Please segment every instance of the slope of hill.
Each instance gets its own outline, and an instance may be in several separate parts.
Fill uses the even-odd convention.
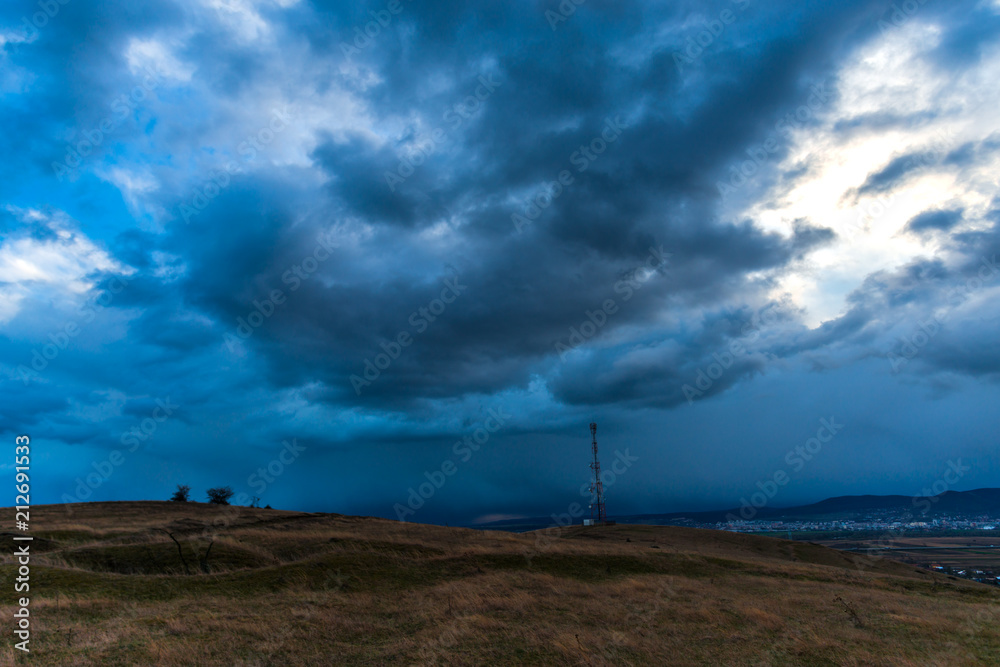
[[[857,556],[811,544],[731,533],[659,526],[578,527],[523,534],[402,523],[380,519],[163,502],[121,502],[32,507],[34,550],[31,575],[32,661],[48,665],[564,664],[889,665],[984,664],[1000,652],[1000,591],[893,562]],[[8,665],[29,661],[7,641],[0,652]],[[0,570],[9,585],[17,565],[7,549]],[[11,621],[12,593],[4,599],[4,617]]]

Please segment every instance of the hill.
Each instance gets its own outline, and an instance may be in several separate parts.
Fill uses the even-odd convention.
[[[753,518],[759,520],[815,521],[849,519],[888,513],[901,517],[930,518],[943,515],[954,516],[977,516],[981,515],[1000,516],[1000,489],[986,488],[961,492],[948,491],[935,496],[919,497],[892,495],[867,495],[834,497],[808,505],[788,507],[773,507],[766,505],[755,510]],[[713,524],[740,517],[740,507],[721,510],[630,515],[613,517],[622,522],[657,525],[668,525],[682,521],[704,524]],[[544,527],[554,524],[549,517],[533,517],[490,522],[476,527],[519,531]]]
[[[957,516],[1000,515],[1000,489],[978,489],[967,491],[947,491],[935,496],[919,497],[892,495],[880,496],[876,495],[844,496],[831,498],[808,505],[782,508],[764,507],[757,510],[755,518],[808,521],[813,520],[847,519],[892,512],[894,515],[931,518],[942,515]],[[728,515],[739,515],[739,508],[718,511],[693,513],[674,513],[666,515],[648,515],[676,518],[686,517],[706,523],[725,521]]]
[[[1000,591],[895,562],[849,554],[808,543],[678,527],[640,526],[577,527],[525,534],[412,524],[371,518],[162,502],[116,502],[32,507],[33,543],[31,574],[32,661],[50,665],[296,665],[338,664],[785,665],[971,665],[991,661],[1000,649]],[[17,565],[7,549],[0,568],[9,590]],[[29,662],[6,641],[1,652],[7,665]],[[4,598],[4,618],[11,620],[13,593]]]

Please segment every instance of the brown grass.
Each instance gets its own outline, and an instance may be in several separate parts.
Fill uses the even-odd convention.
[[[32,507],[35,540],[31,575],[32,661],[48,665],[327,665],[331,664],[792,665],[969,665],[989,663],[1000,650],[1000,591],[883,559],[858,565],[849,554],[806,543],[737,534],[669,527],[625,526],[568,529],[553,535],[500,533],[402,523],[378,519],[242,508],[222,522],[219,508],[198,503],[130,502]],[[204,530],[219,520],[207,575],[197,565],[209,542]],[[176,546],[160,528],[168,528],[181,543],[194,574],[185,576]],[[8,640],[0,651],[3,664],[27,662]],[[0,568],[9,583],[16,568],[8,554]],[[838,597],[854,608],[864,624],[855,624]],[[10,625],[13,605],[5,604],[4,619]]]
[[[971,568],[988,570],[1000,575],[1000,549],[985,548],[981,549],[968,549],[964,547],[1000,545],[1000,534],[986,537],[977,535],[961,536],[945,536],[927,535],[905,536],[895,535],[864,540],[822,540],[818,543],[840,549],[857,548],[864,550],[891,546],[893,551],[885,553],[886,557],[913,564],[928,567],[933,564],[953,567],[957,569]],[[925,550],[914,547],[938,547],[939,549]]]

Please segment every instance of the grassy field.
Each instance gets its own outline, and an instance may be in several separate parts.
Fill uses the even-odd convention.
[[[885,553],[885,557],[927,567],[938,565],[956,568],[976,568],[1000,574],[1000,548],[989,548],[1000,547],[1000,535],[939,536],[931,534],[914,536],[894,536],[887,538],[854,540],[850,539],[824,540],[816,540],[820,544],[841,549],[864,549],[884,547],[891,547],[891,551]]]
[[[516,535],[335,515],[161,502],[124,502],[32,507],[34,534],[31,582],[32,656],[13,650],[14,565],[9,534],[2,564],[5,637],[0,657],[4,664],[109,665],[559,664],[564,665],[966,665],[991,663],[1000,652],[1000,590],[918,569],[892,560],[851,555],[809,543],[686,528],[623,525]]]

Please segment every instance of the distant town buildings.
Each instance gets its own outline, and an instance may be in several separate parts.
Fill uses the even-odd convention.
[[[994,531],[1000,523],[1000,517],[985,515],[937,515],[932,519],[914,517],[912,513],[895,510],[863,512],[853,518],[800,520],[741,520],[725,521],[712,524],[701,524],[691,521],[680,521],[685,525],[744,533],[756,533],[787,534],[790,539],[794,533],[828,533],[862,542],[882,534],[891,535],[895,538],[906,536],[944,536],[957,533],[980,531]],[[957,567],[932,563],[926,566],[938,572],[987,584],[1000,586],[1000,564],[995,570],[984,567]],[[938,547],[899,547],[899,552],[911,557],[923,549],[928,549],[928,560]],[[986,549],[997,548],[997,560],[1000,561],[1000,534],[997,543],[982,546]],[[882,547],[872,547],[870,553],[878,553]]]
[[[739,520],[719,522],[714,524],[688,524],[700,527],[748,533],[771,532],[830,531],[835,532],[846,531],[850,532],[895,531],[904,530],[908,531],[935,532],[958,530],[995,530],[1000,521],[1000,517],[992,517],[987,515],[973,516],[956,516],[940,515],[930,520],[914,518],[912,514],[889,510],[880,512],[874,511],[849,519],[813,520]]]

